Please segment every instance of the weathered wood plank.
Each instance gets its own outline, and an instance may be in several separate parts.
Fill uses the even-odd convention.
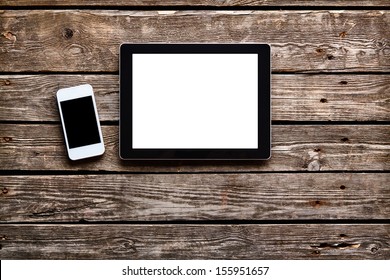
[[[149,221],[196,220],[278,220],[297,219],[301,220],[314,219],[390,219],[390,173],[368,174],[361,173],[333,174],[287,173],[289,174],[140,174],[41,176],[0,176],[0,195],[1,207],[0,222],[76,222],[80,220],[91,221]]]
[[[103,135],[106,147],[106,153],[99,159],[91,159],[79,162],[73,162],[67,159],[60,125],[28,125],[0,124],[0,166],[6,170],[97,170],[118,171],[157,172],[161,171],[178,172],[245,171],[309,171],[330,170],[335,171],[358,170],[390,170],[390,152],[390,125],[279,125],[273,126],[272,134],[273,142],[271,160],[263,161],[190,161],[150,162],[124,161],[119,159],[118,152],[118,126],[103,126]]]
[[[213,0],[158,0],[160,1],[152,0],[95,0],[91,1],[69,0],[65,1],[61,0],[2,0],[0,6],[62,6],[64,7],[69,6],[91,6],[95,5],[102,6],[177,6],[213,6],[217,7],[238,6],[251,6],[255,7],[260,6],[301,6],[333,6],[337,7],[360,6],[382,6],[386,7],[389,6],[387,0],[315,0],[317,1],[309,0],[249,0],[221,0],[217,1]]]
[[[348,225],[342,224],[287,224],[285,225],[1,225],[0,230],[0,259],[7,259],[390,259],[390,224],[373,224],[369,225],[359,224]]]
[[[390,121],[390,75],[313,75],[299,74],[297,75],[272,75],[272,117],[274,121],[321,121],[325,120],[338,121]],[[60,121],[54,95],[59,88],[72,86],[84,83],[90,83],[94,87],[100,119],[104,121],[117,121],[119,112],[118,75],[0,75],[0,121]]]
[[[119,45],[124,42],[140,43],[145,42],[225,42],[266,42],[272,44],[272,71],[293,72],[376,71],[389,71],[390,65],[390,39],[389,11],[230,11],[123,11],[101,10],[7,10],[0,13],[0,30],[2,35],[0,39],[0,71],[16,72],[23,71],[89,71],[93,72],[106,71],[118,71],[118,59]]]

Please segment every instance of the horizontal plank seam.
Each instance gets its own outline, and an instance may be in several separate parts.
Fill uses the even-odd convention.
[[[0,8],[10,10],[75,10],[73,9],[82,10],[140,10],[144,11],[167,10],[216,10],[220,11],[229,10],[227,11],[236,10],[245,10],[268,11],[293,10],[347,10],[389,10],[389,6],[300,6],[296,5],[286,6],[257,6],[253,5],[245,6],[240,5],[234,6],[201,5],[193,5],[195,6],[188,5],[156,6],[129,6],[101,5],[87,6],[83,5],[55,6],[34,5],[28,6],[27,5],[21,6],[0,5]]]
[[[313,171],[304,171],[300,170],[294,171],[208,171],[202,171],[198,172],[194,171],[189,172],[183,171],[178,172],[166,171],[168,172],[160,171],[137,172],[127,171],[116,171],[74,170],[70,171],[66,170],[0,170],[0,177],[3,176],[51,176],[56,175],[60,176],[81,175],[160,175],[165,175],[174,174],[179,175],[192,174],[196,175],[207,174],[218,174],[222,175],[229,174],[297,174],[338,174],[342,173],[355,174],[390,174],[390,170],[335,170]],[[171,164],[175,162],[169,161],[168,164]]]
[[[329,126],[336,125],[357,125],[361,126],[368,125],[390,125],[390,121],[281,121],[275,120],[277,121],[272,121],[272,125],[297,125],[301,126],[306,125],[325,125]],[[61,123],[58,121],[24,121],[4,120],[0,120],[0,124],[9,125],[58,125]],[[103,126],[118,126],[120,121],[102,121],[99,123]]]
[[[325,219],[291,220],[192,220],[170,221],[122,221],[97,221],[89,222],[83,219],[78,222],[4,222],[0,222],[0,225],[89,225],[100,225],[104,224],[109,225],[229,225],[233,224],[246,225],[244,224],[253,225],[271,225],[290,224],[294,225],[305,224],[367,224],[390,224],[390,219],[337,219],[329,220]]]
[[[0,76],[35,75],[39,76],[46,75],[105,75],[109,75],[120,76],[118,71],[75,71],[68,72],[64,71],[22,71],[14,72],[4,71],[0,72]],[[343,72],[339,71],[333,72],[320,72],[312,71],[309,68],[308,70],[284,72],[282,71],[271,71],[272,75],[332,75],[382,75],[380,76],[386,75],[390,75],[390,71],[361,71],[363,72],[355,71],[349,71]],[[311,72],[303,72],[305,71],[309,71]]]

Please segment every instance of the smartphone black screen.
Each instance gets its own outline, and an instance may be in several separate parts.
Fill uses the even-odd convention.
[[[100,143],[101,141],[99,134],[98,126],[96,120],[95,109],[94,111],[93,101],[91,96],[87,96],[85,97],[79,98],[60,102],[61,109],[68,141],[69,148],[75,148],[88,145]]]

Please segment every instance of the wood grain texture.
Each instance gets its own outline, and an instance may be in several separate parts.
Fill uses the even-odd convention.
[[[390,259],[390,222],[390,187],[390,124],[367,125],[273,125],[272,159],[268,161],[202,161],[126,162],[119,159],[118,150],[118,104],[118,75],[119,45],[124,42],[270,43],[272,47],[273,88],[272,105],[273,121],[390,121],[390,63],[390,13],[387,1],[373,0],[330,1],[242,0],[161,0],[104,0],[83,1],[35,0],[1,0],[0,7],[0,141],[0,259],[382,259]],[[56,89],[89,82],[95,89],[101,120],[107,121],[102,128],[107,152],[101,157],[73,163],[67,158],[55,101]],[[379,10],[352,10],[349,5],[375,7]],[[320,11],[310,6],[341,7],[340,10]],[[356,224],[359,220],[367,222],[373,219],[381,219],[382,224]],[[170,11],[158,6],[173,6]],[[254,8],[238,10],[240,6]],[[208,7],[228,7],[213,10]],[[309,171],[333,171],[327,173]]]
[[[289,174],[145,174],[26,176],[0,176],[0,197],[1,207],[0,222],[77,222],[81,220],[90,222],[115,221],[119,222],[128,221],[217,220],[290,220],[369,219],[390,219],[390,173],[368,174],[361,173],[349,174],[287,173]]]
[[[354,71],[358,72],[381,71],[388,72],[390,67],[390,39],[389,11],[208,11],[129,11],[95,10],[8,10],[0,12],[0,62],[0,71],[16,72],[25,71],[59,71],[70,72],[74,71],[97,72],[103,71],[114,72],[118,71],[118,59],[119,45],[124,42],[140,43],[159,42],[169,43],[180,42],[194,42],[205,43],[210,42],[231,43],[260,42],[270,43],[272,47],[272,70],[280,72],[331,72]]]
[[[309,0],[240,0],[161,0],[158,1],[154,0],[95,0],[91,1],[69,0],[65,1],[61,0],[2,0],[0,6],[48,6],[91,6],[95,5],[102,6],[169,6],[211,6],[216,7],[239,6],[267,7],[272,6],[297,6],[301,7],[310,6],[329,6],[340,7],[359,6],[363,7],[380,6],[389,6],[387,0],[315,0],[317,1]]]
[[[272,75],[272,120],[278,121],[390,121],[390,75],[311,75],[306,74],[290,75]],[[101,121],[118,121],[119,109],[119,75],[0,75],[0,121],[59,121],[59,116],[54,96],[58,89],[85,83],[91,84],[94,89]]]
[[[377,224],[365,225],[359,224],[347,225],[343,224],[269,225],[170,225],[165,225],[1,225],[0,230],[0,259],[7,259],[390,259],[390,224]]]
[[[28,125],[0,124],[0,166],[6,170],[94,170],[144,172],[183,172],[264,171],[313,171],[328,170],[335,171],[358,170],[390,170],[389,150],[390,132],[389,125],[283,125],[277,125],[272,127],[272,159],[265,161],[163,161],[159,162],[147,161],[122,161],[118,155],[118,126],[103,126],[102,130],[106,148],[106,152],[101,158],[75,162],[68,160],[66,153],[60,125]]]

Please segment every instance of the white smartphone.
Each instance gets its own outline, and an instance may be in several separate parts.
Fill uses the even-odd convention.
[[[105,151],[103,139],[97,111],[92,85],[87,84],[83,85],[57,90],[57,99],[63,130],[68,155],[71,160],[77,160],[102,155]]]

